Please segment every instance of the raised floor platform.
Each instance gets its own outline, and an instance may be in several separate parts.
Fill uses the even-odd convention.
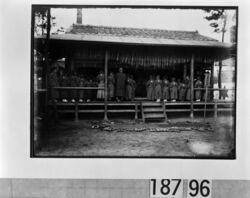
[[[66,102],[68,103],[61,102],[49,102],[50,110],[55,113],[56,117],[59,118],[61,113],[62,114],[70,113],[74,114],[75,119],[79,119],[79,114],[89,114],[87,113],[96,114],[94,113],[105,114],[105,105],[104,101],[95,101],[91,102]],[[124,102],[120,102],[108,101],[107,106],[107,115],[118,113],[121,114],[134,114],[134,118],[137,119],[142,116],[142,103],[146,103],[153,107],[159,105],[159,103],[152,101],[140,101],[136,101]],[[231,101],[210,101],[206,103],[203,101],[199,102],[194,102],[193,105],[194,107],[193,112],[214,112],[214,116],[217,117],[217,112],[233,112],[235,108],[235,103]],[[190,112],[191,114],[191,102],[159,102],[162,104],[166,114],[168,115],[173,113]]]

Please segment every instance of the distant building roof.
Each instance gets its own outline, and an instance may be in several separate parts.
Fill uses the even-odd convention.
[[[215,39],[205,36],[199,34],[198,31],[178,31],[155,29],[146,29],[118,27],[99,26],[85,25],[73,24],[65,34],[57,34],[51,35],[50,39],[65,40],[76,40],[80,41],[101,42],[112,43],[131,44],[154,45],[159,45],[182,46],[192,46],[215,47],[225,48],[231,47],[231,44],[219,42]]]

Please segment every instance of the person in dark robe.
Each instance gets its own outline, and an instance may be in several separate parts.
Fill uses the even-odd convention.
[[[180,100],[180,90],[181,80],[179,77],[177,80],[177,98],[179,102]]]
[[[77,99],[78,101],[78,90],[77,90],[73,88],[78,87],[79,82],[78,77],[75,72],[71,74],[70,79],[70,85],[72,88],[72,90],[70,90],[70,96],[71,102],[76,102]]]
[[[51,100],[53,101],[57,101],[59,98],[59,94],[58,90],[54,89],[54,87],[58,87],[59,85],[59,80],[57,72],[57,68],[53,68],[49,76],[50,93]]]
[[[119,68],[119,72],[116,75],[116,98],[117,102],[121,102],[119,101],[124,100],[125,95],[126,81],[126,76],[123,72],[123,68]]]
[[[96,98],[99,99],[104,99],[104,78],[105,80],[104,72],[101,70],[97,77],[98,85],[98,89]]]
[[[155,85],[155,96],[156,102],[160,102],[162,97],[162,80],[161,80],[159,75],[156,76]]]
[[[60,86],[63,87],[68,87],[69,85],[67,72],[66,74],[64,71],[60,79]],[[69,95],[68,94],[68,90],[63,90],[65,89],[61,90],[60,95],[63,103],[64,102],[68,102]]]
[[[135,98],[135,94],[136,86],[136,81],[134,79],[133,75],[131,75],[132,87],[132,102]]]
[[[88,89],[87,89],[84,91],[85,95],[84,100],[85,98],[87,102],[90,102],[92,99],[92,90]],[[87,80],[85,80],[85,86],[89,88],[91,87],[91,82],[90,78],[87,78]]]
[[[162,84],[163,90],[163,98],[164,102],[167,102],[170,98],[169,89],[170,83],[167,78],[167,76],[165,76],[163,80],[163,86]]]
[[[145,81],[143,78],[139,78],[137,82],[136,81],[135,91],[135,95],[139,97],[147,97],[147,89]]]
[[[155,99],[154,91],[155,83],[153,75],[150,75],[150,79],[148,80],[146,84],[147,92],[147,99],[152,101],[153,100]]]
[[[202,91],[203,90],[195,90],[195,100],[199,102],[200,100],[201,102]],[[202,88],[203,86],[203,85],[202,81],[201,81],[199,76],[198,76],[196,81],[194,85],[194,88]]]
[[[114,91],[115,87],[115,78],[113,73],[111,72],[108,77],[108,100],[113,100],[114,96],[114,93],[115,89]]]
[[[191,100],[191,84],[189,76],[186,76],[185,80],[186,90],[186,100],[189,101]]]
[[[79,87],[85,87],[86,84],[85,79],[83,75],[82,74],[79,78]],[[79,90],[79,102],[83,102],[85,98],[85,90],[81,89],[83,90]]]
[[[63,69],[59,69],[58,74],[58,83],[61,88],[62,79],[64,74],[64,70]],[[58,91],[59,93],[58,92],[59,96],[59,100],[62,101],[62,90],[59,89]]]
[[[90,92],[90,99],[92,100],[96,99],[97,93],[97,89],[91,89]],[[98,82],[94,80],[91,78],[90,78],[89,82],[89,86],[92,87],[98,87]]]
[[[184,101],[185,100],[186,92],[186,84],[183,82],[185,81],[181,81],[180,85],[179,86],[179,99],[180,101]]]
[[[178,85],[174,77],[173,77],[170,84],[170,97],[172,102],[176,102],[176,101],[178,97]]]
[[[129,74],[126,81],[126,99],[127,101],[131,101],[132,99],[133,86],[133,82],[131,77]]]
[[[72,80],[73,82],[73,78],[72,73],[69,73],[68,76],[68,87],[70,87],[71,88],[73,84]],[[70,101],[73,102],[73,94],[74,96],[73,91],[74,90],[70,89],[68,91],[68,99],[70,103]]]
[[[226,87],[225,85],[221,91],[221,96],[224,101],[228,96],[228,89],[227,91]]]

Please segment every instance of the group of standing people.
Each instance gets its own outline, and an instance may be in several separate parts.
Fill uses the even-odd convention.
[[[50,94],[50,98],[55,101],[70,102],[68,101],[74,102],[78,100],[79,102],[83,102],[84,100],[89,101],[90,101],[94,98],[96,98],[96,90],[90,88],[92,87],[94,88],[97,87],[97,82],[93,79],[90,77],[88,78],[80,74],[75,73],[77,72],[67,73],[63,70],[57,68],[53,68],[49,76]],[[88,87],[89,89],[84,90],[70,89],[55,89],[55,87],[84,87]]]
[[[73,102],[77,101],[82,102],[85,100],[88,102],[95,99],[99,100],[103,100],[105,97],[104,93],[105,76],[103,71],[101,70],[95,79],[84,77],[81,73],[80,75],[73,72],[70,74],[66,73],[62,70],[58,70],[57,68],[53,68],[49,76],[50,90],[50,95],[52,100],[62,100],[62,102],[66,102],[70,101]],[[188,75],[182,80],[178,79],[177,82],[175,77],[172,77],[170,82],[167,77],[168,76],[164,76],[162,80],[159,74],[155,76],[150,75],[149,79],[146,83],[147,97],[148,100],[160,102],[162,99],[164,102],[171,101],[173,102],[178,101],[191,101],[191,83]],[[126,74],[124,73],[123,68],[119,68],[119,71],[115,74],[112,72],[109,73],[108,78],[108,100],[115,100],[118,102],[126,100],[127,101],[134,101],[135,95],[136,83],[132,75]],[[196,89],[194,93],[194,99],[197,101],[201,101],[203,90]],[[203,88],[203,83],[198,75],[194,83],[194,88]],[[63,89],[59,91],[52,87],[84,87],[87,89]]]
[[[155,100],[159,103],[162,99],[165,102],[170,101],[174,102],[179,101],[190,101],[191,99],[191,84],[189,76],[186,76],[184,80],[182,80],[178,79],[177,82],[175,77],[171,77],[171,81],[168,80],[167,76],[164,76],[162,81],[159,74],[155,77],[152,75],[150,75],[149,79],[146,83],[147,93],[147,99],[152,101]],[[202,96],[202,90],[196,90],[195,93],[195,99],[196,101],[200,101]],[[198,77],[194,84],[194,88],[202,88],[203,84],[199,77]]]
[[[64,71],[57,68],[53,68],[49,76],[50,92],[50,98],[55,101],[70,102],[68,101],[74,102],[78,101],[81,102],[85,101],[89,102],[92,100],[102,100],[105,98],[104,91],[105,76],[103,71],[101,70],[97,76],[93,78],[84,76],[75,72],[69,73],[65,73]],[[119,68],[119,70],[116,75],[112,72],[109,73],[108,80],[108,100],[112,100],[121,101],[125,100],[130,101],[134,100],[136,83],[132,75],[127,75],[123,72],[123,68]],[[55,89],[55,87],[72,87],[72,89]],[[85,87],[85,89],[74,89],[74,87]]]
[[[113,72],[111,72],[108,76],[108,100],[115,100],[118,102],[125,100],[130,101],[134,100],[135,94],[136,83],[132,75],[127,75],[123,72],[123,68],[119,68],[119,70],[117,74],[115,76]],[[98,99],[104,99],[104,81],[105,79],[103,71],[100,71],[99,75],[97,76],[98,82],[97,100]]]

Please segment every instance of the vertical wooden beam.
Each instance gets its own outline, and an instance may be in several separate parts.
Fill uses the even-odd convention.
[[[186,78],[187,74],[187,65],[185,63],[184,65],[183,78],[184,80]]]
[[[221,89],[222,87],[222,81],[221,77],[222,69],[222,62],[220,59],[219,63],[219,67],[218,78],[218,88]],[[221,92],[219,89],[219,99],[223,98],[221,96]]]
[[[75,121],[79,120],[78,119],[78,102],[76,100],[75,105]]]
[[[138,105],[136,101],[135,106],[135,120],[138,120]]]
[[[141,105],[141,114],[143,122],[145,122],[144,111],[142,101],[140,107]]]
[[[58,113],[57,102],[55,101],[53,101],[54,110],[55,116],[55,120],[58,121]]]
[[[48,109],[49,93],[49,75],[50,69],[49,54],[49,50],[50,34],[50,28],[51,30],[50,23],[51,15],[50,8],[48,8],[47,11],[47,25],[46,32],[45,49],[45,66],[46,64],[45,73],[45,87],[46,91],[45,100],[45,116],[47,120],[48,113],[49,107]]]
[[[162,104],[162,106],[165,118],[165,122],[167,122],[167,116],[166,109],[166,105],[164,101]]]
[[[211,67],[211,77],[210,75],[211,79],[210,80],[211,88],[214,88],[214,62]],[[208,99],[213,100],[214,98],[214,91],[213,90],[209,93],[211,93],[210,96],[210,98]]]
[[[70,72],[72,73],[74,70],[74,58],[75,57],[71,56],[70,61]]]
[[[191,91],[191,104],[190,109],[191,107],[190,112],[190,117],[193,118],[194,116],[194,55],[193,53],[191,57],[190,70],[190,77],[191,89],[190,87]]]
[[[107,105],[108,101],[108,51],[106,48],[105,53],[105,61],[104,70],[105,76],[104,91],[104,120],[108,120],[107,112],[108,108],[107,110],[108,104]]]
[[[214,106],[214,118],[217,119],[218,112],[218,108],[217,99],[215,99]]]
[[[77,18],[76,23],[78,24],[82,24],[82,8],[78,8],[77,11]]]

